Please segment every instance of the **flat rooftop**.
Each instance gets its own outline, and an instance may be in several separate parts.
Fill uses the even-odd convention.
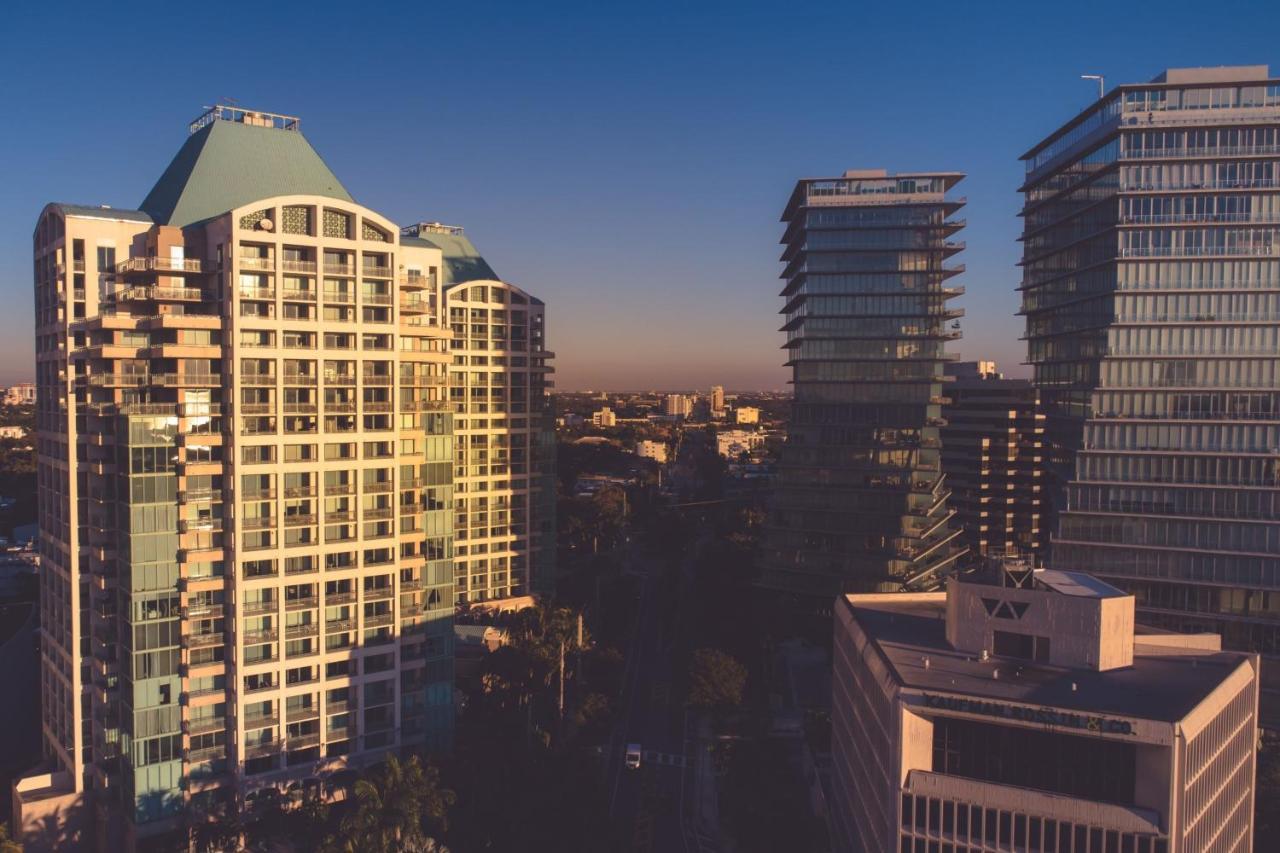
[[[873,639],[901,686],[1086,712],[1166,722],[1180,721],[1249,657],[1245,653],[1164,648],[1145,654],[1139,637],[1131,667],[1101,671],[1069,669],[1009,658],[980,659],[977,655],[952,649],[945,638],[945,594],[939,593],[925,598],[905,595],[903,601],[882,600],[854,603],[849,596],[842,599],[864,631]]]

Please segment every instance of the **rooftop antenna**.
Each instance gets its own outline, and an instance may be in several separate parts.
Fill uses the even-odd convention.
[[[1105,93],[1105,80],[1104,75],[1096,74],[1083,74],[1080,79],[1091,80],[1096,80],[1098,85],[1098,97],[1100,101]]]

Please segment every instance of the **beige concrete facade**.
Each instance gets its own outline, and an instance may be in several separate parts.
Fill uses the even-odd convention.
[[[456,495],[455,554],[455,592],[458,605],[514,610],[532,603],[532,594],[547,591],[554,582],[554,432],[547,405],[551,354],[546,347],[545,305],[517,286],[495,279],[474,279],[444,287],[443,304],[453,336],[453,357],[449,372],[449,393],[455,420],[454,486]],[[431,231],[419,231],[429,240]]]
[[[83,839],[109,849],[176,828],[189,808],[241,804],[264,786],[323,785],[394,750],[448,748],[453,719],[453,420],[448,391],[453,332],[443,321],[442,250],[400,237],[398,225],[336,192],[255,197],[214,217],[180,227],[154,222],[144,212],[48,205],[38,220],[35,240],[44,765],[14,787],[15,826],[28,830],[55,808],[92,805],[96,824]],[[254,123],[252,134],[296,134],[296,122]],[[209,121],[251,125],[230,109]],[[275,140],[248,135],[243,150]],[[193,123],[193,135],[225,132]]]
[[[951,580],[946,593],[855,595],[839,598],[836,609],[830,821],[836,851],[908,851],[933,849],[1094,851],[1127,850],[1156,853],[1251,850],[1259,659],[1254,655],[1221,652],[1215,638],[1158,635],[1149,646],[1133,632],[1133,599],[1082,574],[1023,574],[1021,585]],[[1032,656],[994,653],[996,631],[1048,637],[1047,660],[1036,660],[1036,645],[1023,646]]]

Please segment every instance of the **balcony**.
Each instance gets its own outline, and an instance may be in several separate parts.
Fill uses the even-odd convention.
[[[367,601],[379,600],[392,598],[394,594],[394,588],[391,586],[382,586],[378,587],[366,587],[364,590],[364,599]]]
[[[366,482],[364,485],[364,491],[368,493],[386,493],[392,491],[392,482],[389,480],[382,480],[380,481]]]
[[[274,288],[270,287],[255,287],[253,288],[240,288],[239,293],[239,298],[243,300],[252,300],[273,301],[276,296],[276,292]]]
[[[362,275],[366,277],[383,278],[392,278],[392,268],[389,266],[373,264],[366,264],[362,266]]]
[[[224,718],[217,717],[213,718],[203,718],[184,721],[183,726],[183,731],[192,736],[224,730],[226,726],[226,722]]]
[[[308,597],[285,599],[286,610],[293,611],[304,609],[314,608],[318,606],[318,599],[314,596]]]
[[[255,601],[245,602],[241,608],[242,614],[246,616],[269,613],[275,613],[277,609],[277,600],[264,600],[262,601]]]
[[[276,266],[274,257],[249,256],[241,256],[238,260],[240,269],[248,271],[274,271]]]
[[[285,639],[296,639],[317,636],[319,632],[318,623],[307,623],[298,625],[288,626],[285,629]]]
[[[259,374],[249,373],[247,374],[241,374],[241,384],[249,386],[275,386],[277,382],[277,376],[274,374]]]
[[[325,630],[327,634],[332,633],[339,633],[351,631],[355,629],[355,622],[354,618],[347,618],[349,619],[332,620],[325,622]]]
[[[394,620],[394,614],[389,613],[364,616],[364,628],[372,628],[386,626],[393,624]]]
[[[224,615],[224,606],[221,604],[205,603],[192,603],[183,609],[183,618],[216,618]]]
[[[224,644],[225,640],[225,636],[223,632],[212,632],[208,633],[183,635],[183,645],[189,648],[205,648]]]
[[[244,518],[239,521],[238,525],[242,531],[269,529],[275,527],[275,521],[274,517],[255,517],[253,518]]]
[[[287,738],[286,742],[288,750],[298,750],[313,747],[319,745],[320,741],[320,734],[318,732],[314,733],[295,736]]]
[[[354,493],[354,484],[350,483],[342,483],[338,484],[326,484],[324,490],[325,495],[329,496],[336,495],[349,495]]]
[[[287,287],[282,290],[282,298],[287,301],[311,302],[315,302],[317,298],[317,292],[313,289],[289,288]]]
[[[393,404],[390,402],[383,402],[365,402],[363,405],[363,411],[366,413],[389,413],[393,411]]]
[[[435,277],[430,275],[414,274],[411,272],[407,274],[399,276],[397,280],[399,286],[406,289],[412,289],[417,290],[430,288],[434,288],[435,284]]]
[[[262,743],[246,745],[245,749],[245,758],[251,758],[262,757],[279,754],[281,750],[281,746],[280,742],[271,741]]]
[[[323,271],[325,275],[331,275],[351,277],[355,276],[355,268],[354,264],[344,263],[336,263],[326,261],[323,265]]]
[[[400,311],[404,314],[424,314],[429,313],[431,309],[429,302],[424,300],[406,299],[400,300]]]
[[[315,386],[317,383],[317,376],[313,374],[286,371],[284,374],[284,384],[288,385],[309,386]]]
[[[362,295],[361,300],[364,305],[369,306],[391,306],[394,300],[390,294],[373,294],[367,293]]]
[[[356,301],[354,292],[337,290],[327,290],[323,292],[323,299],[326,305],[354,305]]]
[[[224,757],[226,749],[224,745],[214,746],[187,750],[186,755],[186,760],[190,763],[200,763],[213,760]]]
[[[362,378],[362,383],[367,386],[389,386],[393,383],[391,375],[370,374],[364,374]]]
[[[274,711],[250,715],[246,715],[243,720],[246,729],[255,729],[264,728],[275,725],[279,723],[279,717],[278,713]]]
[[[115,292],[112,296],[116,302],[125,301],[164,301],[187,302],[201,302],[205,300],[205,294],[202,289],[190,287],[167,287],[143,285],[124,288]]]
[[[203,262],[199,259],[171,258],[159,256],[133,257],[120,262],[116,266],[116,273],[124,274],[154,272],[183,274],[190,273],[204,273]]]
[[[281,271],[288,273],[316,274],[317,270],[317,262],[308,260],[300,260],[284,259],[281,263]]]
[[[283,491],[284,497],[289,498],[303,498],[314,497],[315,493],[315,487],[310,485],[305,485],[301,486],[286,486]]]
[[[291,414],[298,415],[313,415],[318,413],[318,407],[316,403],[295,403],[287,402],[283,404],[283,413],[287,415]]]
[[[326,606],[330,606],[351,603],[355,602],[357,597],[355,591],[338,591],[340,592],[327,593],[325,597]]]
[[[243,635],[243,640],[245,645],[257,645],[265,643],[275,642],[278,637],[278,633],[276,629],[272,628],[265,628],[252,631],[246,631]]]

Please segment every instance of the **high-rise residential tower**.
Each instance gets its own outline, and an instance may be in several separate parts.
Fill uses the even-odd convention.
[[[964,202],[947,194],[963,175],[937,172],[890,175],[883,170],[850,171],[837,178],[800,180],[784,210],[784,328],[794,394],[788,437],[777,470],[775,494],[765,541],[762,583],[766,587],[820,599],[824,608],[838,592],[932,588],[963,553],[938,458],[947,341],[958,337],[958,311],[946,303],[961,290],[947,282],[964,268],[945,263],[964,247],[951,239],[964,223],[950,218]]]
[[[452,333],[441,322],[440,249],[402,239],[395,223],[354,201],[288,117],[218,106],[192,123],[188,139],[137,210],[50,204],[41,212],[34,234],[44,743],[45,766],[14,786],[18,834],[41,819],[87,813],[123,817],[76,828],[112,848],[182,827],[183,814],[362,765],[403,748],[444,749],[451,739],[453,570],[452,423],[446,388]]]
[[[453,335],[448,397],[454,414],[455,584],[458,605],[510,609],[526,605],[533,594],[553,592],[555,579],[555,451],[554,420],[548,395],[553,354],[546,349],[545,304],[513,284],[500,280],[460,227],[422,223],[404,228],[402,240],[436,249],[443,254],[442,305]]]
[[[723,416],[725,411],[725,394],[723,386],[712,386],[710,394],[710,407],[712,416],[718,418]]]
[[[1007,378],[996,372],[994,362],[959,362],[947,366],[947,373],[955,379],[947,388],[948,403],[944,409],[946,425],[942,430],[942,466],[952,493],[951,499],[966,546],[974,555],[1039,555],[1048,538],[1041,521],[1046,459],[1043,448],[1044,421],[1035,387],[1028,380]]]
[[[1118,86],[1024,154],[1023,310],[1031,364],[1046,407],[1055,476],[1053,562],[1080,567],[1136,595],[1139,621],[1178,630],[1219,632],[1229,647],[1260,651],[1272,661],[1263,667],[1264,711],[1275,717],[1280,627],[1280,246],[1280,82],[1263,66],[1167,70],[1149,83]]]

